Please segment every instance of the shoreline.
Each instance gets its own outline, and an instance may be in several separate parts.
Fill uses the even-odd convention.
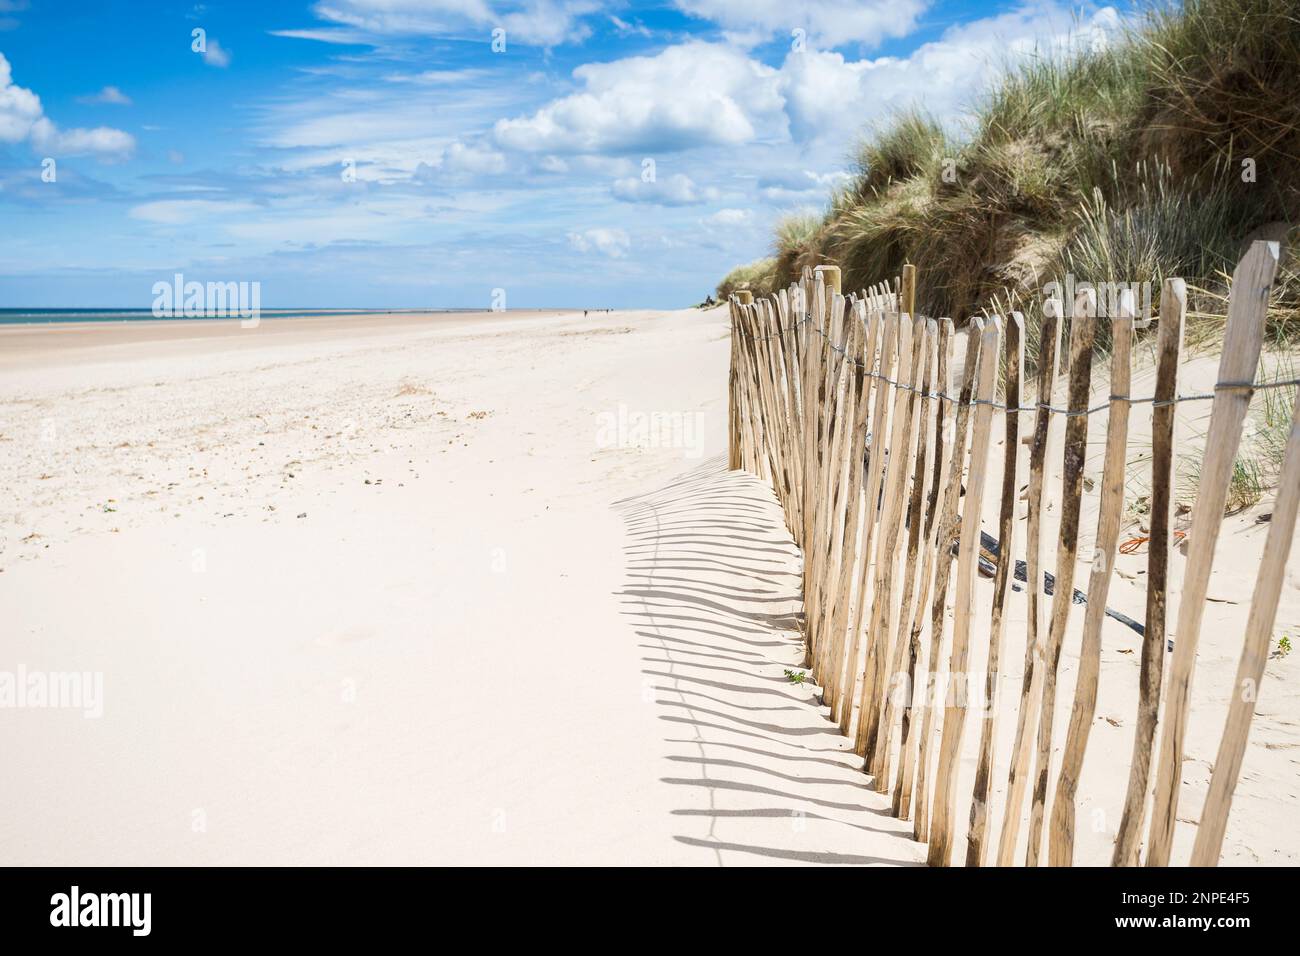
[[[359,320],[360,313],[342,312],[325,315],[295,316],[260,321],[256,327],[243,328],[239,318],[148,319],[98,322],[20,323],[0,325],[0,370],[16,367],[26,368],[33,362],[48,364],[90,358],[97,349],[161,345],[217,339],[244,348],[276,342],[340,339],[350,334],[369,335],[417,330],[436,332],[475,326],[582,317],[581,311],[543,310],[510,310],[499,312],[484,310],[440,313],[402,312],[367,314]],[[601,313],[601,318],[612,319],[620,313]]]

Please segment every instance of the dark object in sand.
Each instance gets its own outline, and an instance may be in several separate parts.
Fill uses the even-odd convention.
[[[1000,553],[1000,546],[998,540],[986,532],[981,532],[981,544],[979,558],[979,570],[981,575],[988,578],[994,577],[996,569],[996,561]],[[1141,637],[1145,635],[1144,625],[1107,606],[1105,610],[1106,615],[1128,627]],[[1017,560],[1014,569],[1013,580],[1027,583],[1027,566],[1025,561]],[[1043,571],[1044,594],[1054,595],[1055,577],[1051,572]],[[1079,605],[1087,605],[1086,595],[1078,589],[1073,590],[1072,603]],[[958,551],[959,541],[954,539],[951,552],[955,555]],[[1167,650],[1172,651],[1175,643],[1170,638],[1167,642]],[[1022,589],[1013,584],[1013,588],[1018,591]]]

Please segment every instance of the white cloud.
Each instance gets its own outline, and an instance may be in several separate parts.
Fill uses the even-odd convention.
[[[625,37],[631,35],[638,35],[647,38],[652,37],[652,33],[641,21],[628,22],[615,15],[609,14],[608,19],[613,26],[620,37]]]
[[[753,213],[746,209],[724,208],[701,220],[702,224],[711,227],[727,227],[744,225],[750,222]]]
[[[838,52],[812,49],[788,54],[776,70],[731,45],[690,41],[654,54],[580,66],[572,72],[581,89],[554,100],[527,116],[497,120],[492,132],[497,144],[506,149],[554,154],[653,155],[701,147],[816,142],[842,145],[857,135],[863,122],[881,118],[896,109],[917,104],[948,122],[958,117],[1008,62],[1029,54],[1061,56],[1067,48],[1117,30],[1121,20],[1113,8],[1098,9],[1086,18],[1053,0],[1042,0],[1001,15],[953,27],[907,56],[852,60]]]
[[[599,228],[591,228],[581,232],[569,233],[567,238],[571,246],[578,251],[586,253],[596,251],[612,258],[624,258],[630,248],[629,236],[622,229]]]
[[[629,177],[617,180],[613,183],[612,192],[615,197],[626,202],[647,203],[668,206],[681,206],[701,203],[717,197],[717,190],[710,188],[701,189],[685,174],[675,174],[664,179],[648,182],[639,177]]]
[[[499,174],[505,171],[506,163],[504,155],[497,151],[487,147],[470,145],[457,141],[449,145],[441,154],[441,166],[447,170],[475,174]]]
[[[591,33],[580,18],[600,8],[595,0],[439,0],[322,0],[312,9],[320,18],[349,27],[362,36],[444,36],[476,31],[489,43],[492,29],[501,28],[506,31],[507,49],[510,42],[546,46],[583,40]],[[330,37],[317,35],[321,31],[280,31],[280,35],[291,35],[330,42]]]
[[[485,75],[486,71],[478,69],[464,69],[460,70],[428,70],[412,74],[395,73],[386,75],[382,78],[388,82],[410,84],[421,86],[437,86],[460,83],[481,78]]]
[[[205,48],[201,55],[204,61],[208,65],[220,68],[228,67],[231,61],[231,55],[226,49],[222,47],[217,39],[209,37],[205,42]]]
[[[168,225],[181,225],[229,213],[247,212],[255,208],[251,203],[230,201],[189,199],[180,200],[164,200],[147,203],[133,207],[129,214],[132,218],[143,221]]]
[[[634,57],[608,63],[588,63],[573,70],[585,89],[551,102],[528,117],[497,121],[493,135],[500,145],[517,150],[556,153],[583,152],[666,152],[702,145],[739,145],[761,136],[783,133],[782,101],[776,89],[777,71],[726,45],[692,42],[668,48],[656,55]]]
[[[86,104],[131,105],[133,101],[117,87],[110,85],[104,87],[96,94],[78,98],[79,102]]]
[[[11,66],[4,56],[0,53],[0,142],[15,143],[27,141],[37,150],[55,154],[93,153],[106,157],[118,157],[128,155],[134,148],[135,143],[131,134],[109,127],[61,129],[45,115],[38,96],[33,92],[12,82]]]
[[[18,142],[27,138],[33,126],[42,116],[43,112],[38,96],[31,91],[14,85],[11,80],[11,68],[6,58],[0,53],[0,142]]]
[[[906,57],[885,57],[850,62],[838,52],[789,53],[782,67],[780,89],[784,98],[792,135],[799,141],[818,139],[841,128],[847,115],[867,120],[878,119],[899,108],[918,105],[942,120],[953,121],[969,109],[973,97],[985,90],[1007,64],[1031,54],[1049,57],[1064,57],[1071,48],[1087,43],[1103,42],[1120,28],[1120,17],[1112,6],[1096,10],[1087,18],[1052,0],[1027,4],[1008,13],[951,27],[936,40],[922,45]]]
[[[345,45],[366,44],[366,36],[355,31],[344,29],[285,29],[267,31],[270,35],[284,38],[301,39],[334,44]]]
[[[758,182],[759,193],[765,199],[776,202],[805,201],[824,196],[832,189],[848,180],[849,174],[841,170],[824,173],[819,173],[813,170],[804,169],[800,171],[788,171],[784,170],[760,176]]]
[[[928,0],[677,0],[676,6],[690,15],[717,23],[725,29],[732,40],[749,46],[778,36],[793,40],[792,30],[803,30],[805,38],[814,45],[838,46],[848,43],[878,44],[884,38],[905,36],[913,31],[919,16],[929,5]]]

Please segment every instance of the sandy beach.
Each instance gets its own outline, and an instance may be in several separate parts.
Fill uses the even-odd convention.
[[[728,327],[725,309],[711,311],[493,314],[266,320],[255,330],[224,321],[0,328],[0,671],[102,674],[101,714],[36,706],[0,711],[0,862],[7,864],[921,864],[925,850],[873,791],[810,686],[785,679],[800,664],[800,560],[771,491],[755,477],[725,470]],[[1225,845],[1224,863],[1290,865],[1300,862],[1300,831],[1287,823],[1300,806],[1300,694],[1293,656],[1270,659]],[[1224,527],[1203,630],[1179,815],[1194,823],[1218,740],[1265,528],[1266,500]],[[1127,776],[1138,668],[1138,637],[1109,619],[1103,633],[1101,697],[1080,793],[1077,863],[1107,863]],[[1003,696],[1014,699],[1024,647],[1024,597],[1009,600]],[[1143,554],[1124,557],[1108,604],[1141,619]],[[1080,610],[1062,659],[1058,728],[1071,706]],[[1277,623],[1282,632],[1300,623],[1300,576],[1292,562]],[[977,734],[968,727],[957,792],[969,794]],[[995,532],[997,480],[990,480],[983,527]],[[1173,861],[1185,862],[1194,827],[1180,826]],[[989,623],[974,625],[972,659],[981,661]],[[1084,508],[1085,552],[1096,520],[1092,491]],[[998,765],[1004,765],[1013,721],[1003,718]]]

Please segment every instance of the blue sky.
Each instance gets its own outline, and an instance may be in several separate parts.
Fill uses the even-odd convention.
[[[674,0],[653,4],[557,0],[237,0],[199,4],[142,0],[0,0],[0,307],[149,306],[152,284],[182,271],[188,280],[261,282],[263,307],[489,307],[493,288],[506,289],[508,307],[679,307],[701,300],[732,265],[766,254],[774,220],[793,211],[822,208],[830,189],[844,177],[854,139],[895,110],[918,103],[958,129],[975,98],[1007,59],[1059,50],[1063,42],[1105,42],[1122,17],[1110,6],[905,0]],[[493,31],[504,31],[504,50],[493,51]]]

